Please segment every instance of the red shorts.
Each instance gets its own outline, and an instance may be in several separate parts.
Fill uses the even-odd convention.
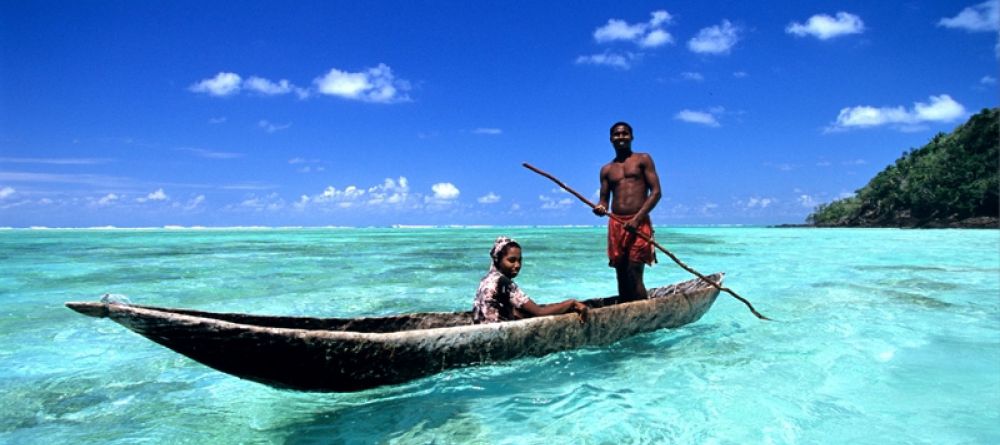
[[[614,267],[626,260],[632,263],[640,263],[651,264],[656,261],[654,248],[653,244],[626,230],[625,225],[613,219],[609,219],[608,228],[608,240],[607,249],[609,261],[609,266]],[[654,231],[648,215],[638,226],[637,231],[644,234],[652,239]],[[615,215],[627,222],[632,219],[632,215]]]

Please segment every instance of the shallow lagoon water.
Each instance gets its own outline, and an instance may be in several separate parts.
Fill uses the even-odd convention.
[[[109,321],[84,317],[63,307],[65,301],[99,299],[103,293],[125,294],[134,303],[223,311],[339,317],[469,309],[495,235],[510,234],[523,244],[526,264],[517,282],[538,302],[614,294],[614,275],[603,256],[603,228],[489,228],[142,230],[0,230],[0,297],[4,303],[0,332],[0,443],[514,443],[676,443],[709,444],[765,443],[1000,444],[1000,231],[857,229],[692,228],[658,227],[657,239],[689,265],[705,273],[726,271],[728,285],[778,322],[758,321],[736,300],[723,294],[704,318],[689,326],[637,336],[607,347],[582,349],[505,363],[450,371],[405,384],[346,394],[286,392],[220,373],[161,347]],[[689,279],[689,275],[660,254],[660,263],[646,271],[649,286]]]

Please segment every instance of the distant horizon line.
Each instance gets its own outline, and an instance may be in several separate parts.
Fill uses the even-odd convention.
[[[544,224],[528,225],[520,224],[510,225],[454,224],[432,225],[406,224],[392,224],[390,225],[355,226],[330,225],[320,226],[277,226],[255,225],[213,226],[191,225],[193,226],[175,225],[131,227],[110,225],[79,227],[53,227],[36,225],[23,227],[0,226],[0,231],[49,230],[121,230],[126,231],[133,230],[137,231],[142,230],[285,230],[336,229],[340,230],[349,229],[473,229],[500,228],[604,228],[604,224],[587,225],[575,224]],[[720,224],[692,224],[664,225],[659,227],[700,227],[709,228],[716,227],[720,228],[731,227],[775,227],[783,224],[749,224],[724,223]]]

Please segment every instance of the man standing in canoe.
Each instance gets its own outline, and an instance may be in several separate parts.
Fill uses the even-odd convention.
[[[610,267],[614,267],[616,271],[619,295],[624,300],[647,299],[647,292],[643,280],[644,266],[655,261],[654,245],[636,235],[636,231],[652,238],[653,229],[649,214],[661,198],[661,187],[652,157],[647,153],[632,152],[633,130],[627,122],[617,122],[610,128],[610,140],[615,150],[615,158],[600,169],[600,200],[593,212],[600,216],[608,215],[608,203],[611,202],[611,213],[625,221],[624,225],[613,219],[609,219],[607,249]]]

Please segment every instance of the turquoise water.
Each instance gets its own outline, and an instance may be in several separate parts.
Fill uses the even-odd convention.
[[[97,300],[104,293],[125,294],[135,303],[224,311],[339,317],[468,309],[496,234],[511,234],[523,244],[526,264],[517,282],[538,302],[614,294],[614,275],[603,256],[603,230],[594,228],[315,229],[218,230],[0,230],[0,297],[4,303],[0,334],[0,443],[414,443],[585,443],[791,444],[842,443],[903,444],[1000,444],[1000,231],[854,229],[658,228],[658,239],[688,264],[704,273],[726,271],[728,285],[778,322],[759,322],[737,301],[723,294],[705,318],[684,328],[640,335],[608,347],[582,349],[501,364],[456,370],[402,385],[346,394],[286,392],[219,373],[153,343],[109,321],[84,317],[63,307],[64,301]],[[690,277],[661,254],[660,263],[646,272],[648,286],[685,280]]]

